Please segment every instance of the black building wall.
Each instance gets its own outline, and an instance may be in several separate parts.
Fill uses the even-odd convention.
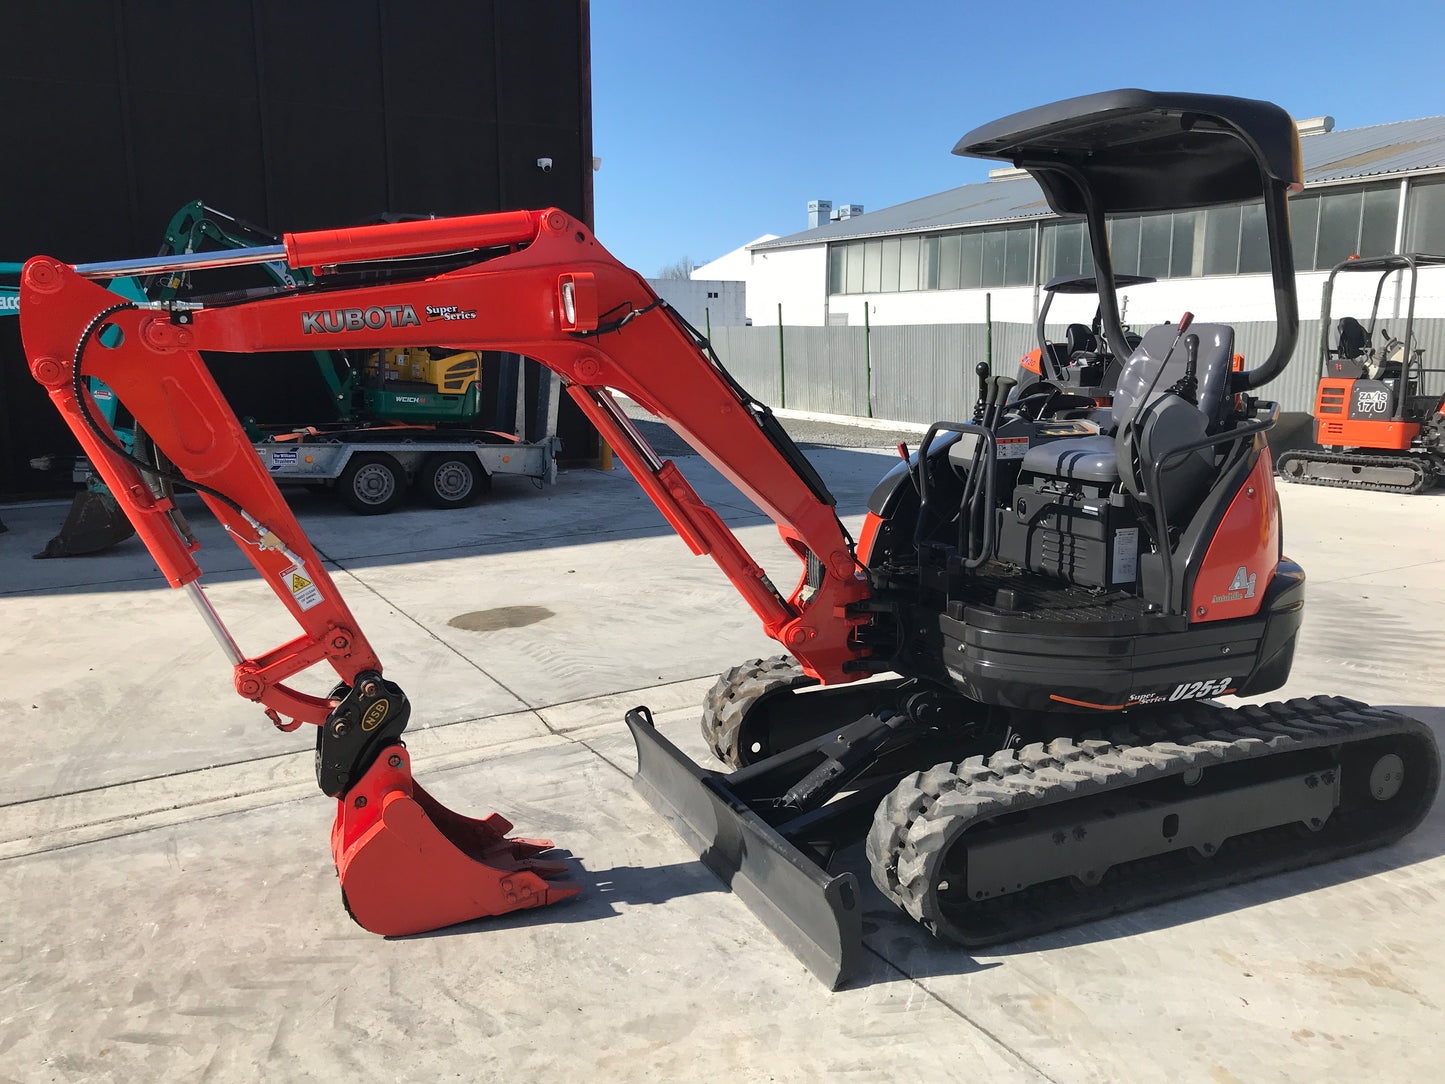
[[[556,205],[591,222],[591,135],[588,0],[91,0],[0,0],[0,129],[6,167],[0,174],[0,260],[21,261],[39,252],[73,262],[128,258],[154,253],[171,214],[194,198],[278,233],[355,224],[383,212],[461,214]],[[30,456],[75,445],[26,369],[15,319],[0,318],[0,497],[55,489],[58,480],[28,469]],[[279,386],[308,399],[322,394],[321,381],[305,358],[260,355],[217,377],[233,399],[262,400]],[[592,457],[596,436],[565,396],[560,429],[570,460]],[[546,174],[535,165],[542,156],[554,162]],[[317,418],[327,417],[324,398],[316,400]]]

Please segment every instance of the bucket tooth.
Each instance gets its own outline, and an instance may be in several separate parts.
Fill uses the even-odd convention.
[[[568,871],[567,863],[534,858],[553,847],[550,841],[508,838],[512,825],[497,813],[482,819],[467,818],[446,808],[411,779],[409,757],[399,744],[383,752],[357,785],[341,798],[332,831],[333,854],[347,908],[359,925],[375,933],[392,936],[420,933],[471,920],[554,903],[581,892],[581,885],[556,878]]]

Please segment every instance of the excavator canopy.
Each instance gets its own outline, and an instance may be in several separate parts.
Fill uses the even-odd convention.
[[[1081,214],[1087,210],[1073,172],[1089,186],[1105,214],[1178,210],[1258,199],[1264,192],[1266,177],[1297,191],[1303,180],[1298,133],[1288,113],[1272,103],[1226,96],[1122,89],[1077,97],[1012,114],[972,130],[955,145],[954,154],[1005,160],[1030,171],[1044,191],[1051,208],[1059,214]]]

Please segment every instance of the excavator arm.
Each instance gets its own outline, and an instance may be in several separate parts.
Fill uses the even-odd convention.
[[[764,406],[751,399],[640,277],[609,256],[584,225],[555,208],[287,235],[282,246],[73,267],[43,256],[31,260],[22,272],[21,329],[31,367],[133,523],[171,586],[187,590],[231,661],[239,694],[260,704],[282,730],[307,722],[318,727],[317,782],[340,802],[332,843],[347,906],[362,925],[381,933],[413,932],[564,898],[578,888],[554,879],[565,867],[536,858],[548,841],[507,839],[504,819],[469,820],[443,808],[413,781],[400,735],[410,712],[405,693],[382,676],[382,665],[212,379],[199,353],[381,348],[414,342],[524,354],[558,372],[572,396],[694,553],[711,555],[775,638],[825,685],[862,676],[852,664],[863,652],[852,635],[869,588],[825,487]],[[99,377],[115,391],[185,483],[195,489],[301,627],[298,637],[260,655],[243,654],[201,590],[193,540],[176,528],[172,506],[150,468],[127,455],[97,411],[85,383]],[[608,392],[619,391],[664,420],[771,518],[804,567],[798,583],[786,597],[671,463],[656,456]],[[291,267],[312,269],[320,285],[262,297],[191,302],[119,302],[93,280],[225,264],[269,262],[283,256]],[[330,287],[325,276],[340,269],[474,250],[477,260],[440,274]],[[286,682],[322,661],[333,667],[341,683],[327,698],[301,693]]]

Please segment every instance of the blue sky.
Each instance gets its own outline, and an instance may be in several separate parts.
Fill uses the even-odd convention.
[[[684,256],[703,263],[766,233],[787,234],[806,228],[806,202],[818,198],[878,209],[986,177],[989,164],[948,153],[965,131],[1007,113],[1075,95],[1124,86],[1230,94],[1274,100],[1299,118],[1330,114],[1341,128],[1445,114],[1445,0],[1387,0],[1381,2],[1222,0],[1200,3],[1025,0],[997,3],[710,0],[591,0],[594,152],[603,162],[594,179],[597,237],[617,257],[648,277]]]

